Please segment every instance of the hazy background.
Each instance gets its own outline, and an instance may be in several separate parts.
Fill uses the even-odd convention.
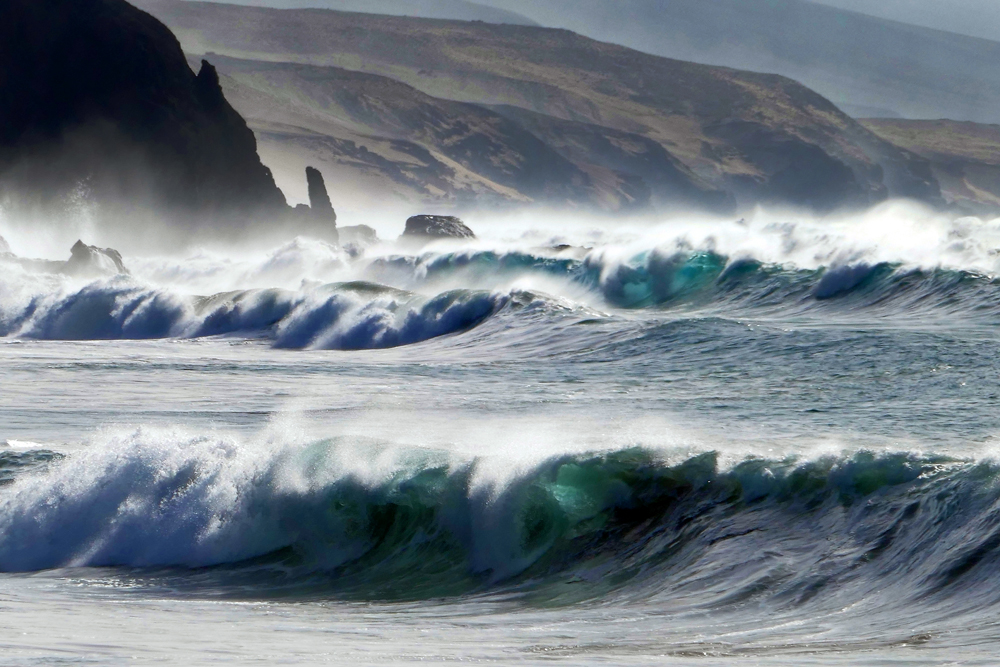
[[[993,0],[822,0],[821,4],[864,13],[880,17],[992,40],[1000,39],[1000,2]]]
[[[466,0],[226,0],[233,4],[290,8],[312,7],[442,18],[458,18],[515,22],[524,22],[524,16],[540,15],[559,23],[559,15],[553,15],[550,6],[559,7],[560,3],[549,0],[480,0],[474,3]],[[818,0],[813,4],[820,4],[901,22],[993,40],[1000,40],[1000,2],[994,0],[856,0]],[[754,4],[780,6],[782,0],[743,0],[746,5]],[[620,0],[609,0],[606,4],[615,5]],[[563,16],[566,22],[579,17]],[[654,4],[665,5],[669,3],[654,0]],[[713,4],[709,0],[703,4]]]
[[[309,7],[424,17],[527,24],[569,29],[597,40],[615,43],[659,56],[788,76],[816,90],[856,118],[948,119],[1000,124],[1000,43],[979,38],[1000,38],[1000,3],[983,0],[958,0],[946,3],[928,0],[889,0],[878,4],[860,0],[826,0],[822,3],[799,0],[481,0],[475,3],[465,0],[242,0],[239,4],[288,8]]]

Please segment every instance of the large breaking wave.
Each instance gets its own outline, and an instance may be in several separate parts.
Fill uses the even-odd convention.
[[[531,591],[571,602],[613,594],[690,599],[713,608],[755,602],[778,605],[845,604],[876,591],[902,605],[929,599],[957,599],[964,605],[996,604],[1000,591],[992,574],[1000,563],[1000,467],[991,462],[904,453],[859,452],[813,458],[751,458],[723,465],[712,451],[675,460],[654,450],[638,448],[604,453],[563,455],[542,461],[500,481],[480,473],[490,461],[445,452],[339,439],[259,446],[220,436],[185,436],[169,431],[140,430],[116,436],[64,459],[38,452],[9,452],[0,458],[3,475],[16,468],[16,479],[0,492],[0,570],[9,572],[78,566],[120,566],[144,569],[135,576],[170,576],[171,567],[191,586],[221,586],[235,595],[345,596],[418,599],[501,590]]]

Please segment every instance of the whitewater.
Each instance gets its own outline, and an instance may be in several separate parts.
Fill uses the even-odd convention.
[[[569,664],[788,665],[995,664],[1000,618],[1000,393],[1000,221],[952,217],[901,201],[863,212],[822,218],[760,209],[741,221],[678,216],[666,221],[609,221],[533,212],[469,221],[479,239],[345,248],[305,237],[271,247],[197,247],[168,256],[124,249],[130,274],[81,279],[0,260],[0,664]],[[0,222],[0,232],[19,256],[60,259],[54,249]]]

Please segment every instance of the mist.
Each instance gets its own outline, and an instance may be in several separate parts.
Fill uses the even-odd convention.
[[[1000,40],[1000,4],[992,0],[949,0],[944,2],[937,0],[882,0],[878,2],[872,2],[868,0],[815,0],[819,4],[850,10],[900,22],[992,40]]]

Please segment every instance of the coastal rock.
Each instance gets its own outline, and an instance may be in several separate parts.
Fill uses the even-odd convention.
[[[128,275],[129,271],[125,266],[120,253],[116,250],[109,248],[101,248],[85,244],[79,239],[71,249],[71,257],[65,264],[63,269],[64,273],[80,277],[90,277],[124,275]]]
[[[311,167],[307,167],[306,172],[309,200],[310,198],[310,208],[314,216],[330,217],[335,224],[337,218],[322,175],[318,169]]]
[[[341,239],[336,225],[337,215],[333,207],[321,172],[313,167],[306,167],[306,176],[310,205],[300,204],[294,207],[294,217],[297,221],[306,223],[312,235],[317,235],[334,244],[339,244]]]
[[[218,223],[236,230],[253,220],[268,220],[290,211],[268,168],[259,161],[254,133],[224,97],[216,69],[204,60],[197,75],[193,72],[175,36],[161,22],[123,0],[5,0],[0,5],[0,90],[14,93],[0,95],[0,195],[9,214],[43,212],[62,216],[82,192],[99,221],[151,215],[187,229]]]
[[[425,240],[449,238],[462,239],[476,239],[475,233],[460,219],[453,216],[419,215],[408,218],[402,238],[421,239]]]

